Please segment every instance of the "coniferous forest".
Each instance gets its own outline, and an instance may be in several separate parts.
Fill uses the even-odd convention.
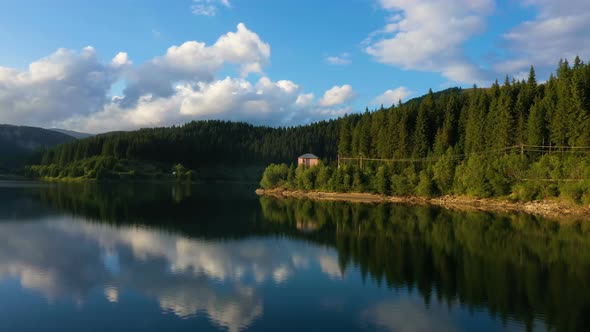
[[[290,189],[321,190],[343,192],[370,192],[389,195],[408,195],[431,196],[454,194],[481,197],[510,197],[521,200],[562,197],[572,201],[590,203],[590,66],[576,58],[572,66],[567,60],[560,61],[556,73],[543,84],[538,83],[532,66],[527,80],[511,80],[507,77],[502,84],[496,82],[490,88],[452,89],[436,94],[431,92],[419,99],[359,115],[351,115],[341,119],[338,149],[339,165],[325,164],[308,169],[284,165],[271,165],[265,172],[261,184],[264,188],[285,187]]]
[[[577,202],[590,202],[590,65],[576,58],[572,65],[566,60],[560,60],[555,73],[545,82],[538,83],[532,66],[527,80],[506,79],[501,83],[496,81],[491,87],[455,88],[433,93],[412,100],[361,114],[351,114],[339,119],[302,126],[285,128],[258,127],[246,124],[220,121],[198,121],[177,127],[146,129],[133,132],[111,133],[69,143],[47,150],[39,158],[39,164],[28,168],[28,174],[55,177],[112,178],[137,175],[138,162],[147,163],[165,172],[175,169],[191,178],[195,176],[190,170],[205,166],[232,165],[240,166],[273,164],[265,170],[261,184],[264,188],[283,187],[291,189],[322,190],[342,192],[370,192],[391,195],[410,195],[431,196],[452,194],[482,197],[511,197],[522,200],[560,197]],[[292,164],[297,156],[308,151],[317,155],[323,160],[319,167],[299,168]]]
[[[334,120],[318,122],[310,125],[287,128],[276,128],[255,126],[244,123],[211,120],[190,122],[182,126],[143,129],[131,132],[116,132],[104,134],[47,149],[39,158],[39,165],[30,166],[27,170],[30,174],[43,177],[62,178],[80,177],[94,179],[138,178],[149,174],[169,174],[173,169],[177,175],[184,174],[193,180],[199,177],[198,169],[209,169],[222,166],[234,168],[225,172],[233,172],[237,168],[256,166],[260,169],[272,162],[289,162],[302,151],[315,151],[323,156],[336,156],[339,131],[338,121]],[[256,179],[260,177],[261,170],[257,172]]]

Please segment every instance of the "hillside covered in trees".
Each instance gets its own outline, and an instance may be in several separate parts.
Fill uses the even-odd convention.
[[[272,164],[265,172],[261,185],[266,188],[283,187],[292,189],[321,190],[344,192],[371,192],[389,195],[414,195],[429,196],[455,194],[483,197],[512,195],[513,198],[527,200],[559,196],[578,202],[590,203],[590,66],[576,58],[572,66],[565,60],[560,61],[556,72],[544,84],[538,84],[532,66],[527,80],[511,80],[507,77],[503,84],[495,83],[490,88],[457,89],[435,96],[432,92],[420,99],[371,112],[350,115],[341,119],[338,149],[340,168],[331,163],[307,169]]]
[[[24,166],[25,163],[31,162],[34,157],[35,151],[41,149],[72,141],[76,138],[65,134],[40,128],[0,124],[0,173],[11,171],[12,169]]]
[[[339,129],[339,122],[335,120],[320,122],[304,126],[281,128],[264,127],[232,122],[211,120],[213,121],[196,121],[180,126],[146,129],[130,132],[114,132],[76,141],[46,150],[36,165],[28,168],[29,173],[37,176],[101,178],[137,177],[145,173],[170,173],[173,167],[178,173],[198,175],[185,170],[201,171],[222,167],[231,167],[233,172],[237,168],[257,166],[261,169],[256,175],[258,179],[263,168],[271,162],[291,162],[304,151],[311,151],[331,160],[336,158]]]
[[[506,79],[487,88],[474,87],[470,89],[454,88],[426,95],[403,103],[361,114],[351,114],[339,119],[295,127],[281,128],[262,127],[223,121],[198,121],[179,126],[110,133],[68,143],[46,151],[36,165],[28,168],[29,174],[39,176],[97,178],[136,178],[142,174],[175,171],[178,177],[199,178],[199,169],[229,167],[234,169],[280,163],[268,168],[261,184],[267,188],[277,187],[344,192],[371,192],[389,195],[412,195],[431,196],[452,194],[482,197],[510,196],[524,200],[560,196],[579,202],[590,200],[590,66],[577,58],[572,65],[566,60],[560,61],[555,74],[542,84],[538,83],[532,66],[527,80]],[[323,162],[319,167],[306,169],[289,166],[299,154],[310,152],[320,156]]]

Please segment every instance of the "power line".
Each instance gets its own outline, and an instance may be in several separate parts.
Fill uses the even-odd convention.
[[[516,151],[520,150],[522,155],[526,152],[534,152],[546,154],[556,154],[565,152],[590,153],[590,147],[578,146],[573,147],[567,146],[555,146],[533,145],[516,145],[503,148],[494,149],[463,154],[457,154],[435,157],[409,158],[384,158],[358,157],[342,157],[338,156],[338,167],[341,161],[358,161],[360,166],[363,167],[363,162],[372,161],[392,163],[401,162],[437,162],[443,159],[455,161],[464,159],[471,156],[478,155],[487,155],[501,152]]]

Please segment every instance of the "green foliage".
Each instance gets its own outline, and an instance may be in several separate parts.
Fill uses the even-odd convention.
[[[383,165],[378,168],[375,176],[374,187],[374,191],[379,194],[388,195],[390,194],[391,184],[391,177],[389,167]]]
[[[100,156],[107,158],[111,157],[117,160],[129,160],[168,165],[168,167],[181,163],[191,169],[196,169],[209,165],[265,165],[269,163],[291,162],[304,152],[312,152],[318,155],[324,160],[334,160],[337,154],[340,123],[336,120],[318,122],[310,125],[285,128],[274,128],[235,122],[212,120],[208,121],[195,121],[179,126],[144,129],[131,132],[117,132],[99,135],[86,139],[74,141],[46,150],[40,160],[41,165],[55,164],[62,166],[82,160]]]
[[[195,174],[195,172],[186,168],[183,164],[178,164],[174,166],[173,170],[173,174],[176,178],[177,180],[182,181],[193,181],[196,179]]]
[[[326,166],[322,163],[320,163],[317,167],[317,175],[315,183],[315,189],[322,190],[329,190],[329,183],[332,176],[333,171],[330,167]]]
[[[455,190],[456,192],[478,197],[489,197],[490,193],[488,180],[486,177],[487,162],[483,156],[479,155],[474,155],[459,164],[456,171],[455,182]]]
[[[391,178],[391,194],[398,196],[406,196],[415,194],[415,189],[418,183],[418,177],[415,169],[413,165],[411,165],[401,171],[401,174],[394,173]]]
[[[285,164],[270,164],[265,170],[262,177],[260,184],[261,187],[266,189],[271,188],[283,187],[287,184],[287,180],[289,171],[289,167]]]
[[[439,192],[442,194],[450,194],[452,190],[455,168],[455,161],[452,156],[453,154],[453,148],[448,148],[444,155],[435,163],[432,170],[433,172],[433,177],[432,177],[435,182]]]
[[[432,175],[426,170],[422,170],[419,175],[419,180],[418,184],[416,188],[416,193],[421,196],[426,197],[430,197],[434,195],[435,195],[435,189],[434,184],[432,180]]]

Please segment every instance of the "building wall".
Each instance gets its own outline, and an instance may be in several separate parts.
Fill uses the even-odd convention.
[[[313,166],[317,166],[319,163],[319,159],[310,159],[298,158],[298,165],[302,165],[310,167]]]

